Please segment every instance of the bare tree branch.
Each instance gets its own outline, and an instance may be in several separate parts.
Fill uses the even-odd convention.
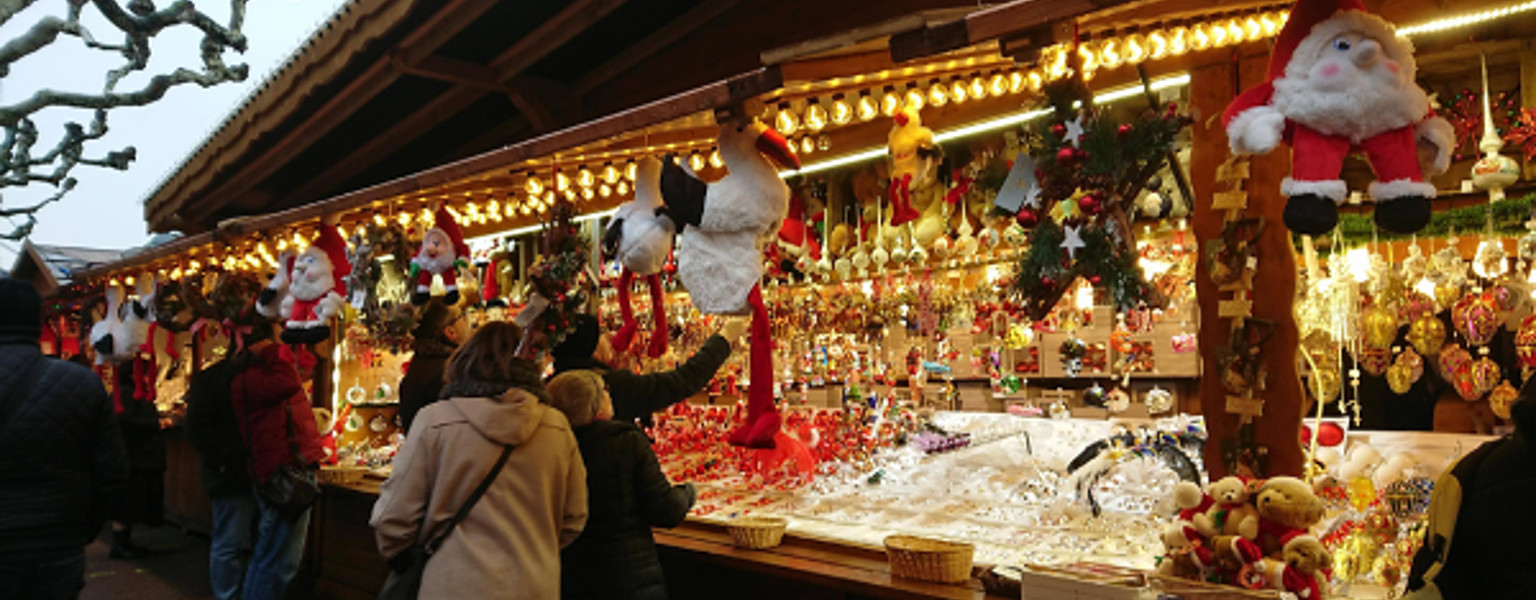
[[[58,191],[37,205],[0,211],[0,217],[26,216],[27,221],[0,239],[19,240],[30,234],[36,223],[36,212],[63,197],[76,185],[70,172],[79,165],[125,170],[137,155],[133,145],[96,157],[86,157],[85,144],[101,139],[108,132],[107,115],[111,108],[147,105],[159,100],[173,87],[192,83],[206,88],[223,83],[243,81],[249,75],[246,64],[226,65],[224,57],[225,50],[244,51],[248,43],[242,31],[247,0],[232,0],[228,24],[221,24],[198,10],[190,0],[178,0],[159,10],[152,0],[129,0],[122,6],[115,0],[65,0],[68,6],[65,17],[44,16],[26,32],[0,46],[0,78],[8,75],[11,66],[66,36],[80,39],[89,48],[121,55],[123,64],[106,72],[101,93],[93,94],[43,89],[10,106],[0,106],[0,124],[5,130],[0,142],[0,189],[42,185],[53,185]],[[153,37],[173,27],[191,27],[203,33],[198,52],[203,69],[178,68],[171,72],[153,75],[140,89],[120,92],[116,88],[125,77],[148,68]],[[76,122],[66,122],[62,138],[46,151],[36,147],[40,135],[31,117],[42,110],[57,108],[95,109],[89,127]],[[122,45],[104,44],[81,24],[82,9],[89,5],[97,9],[124,37]],[[33,4],[36,0],[0,0],[0,25]]]

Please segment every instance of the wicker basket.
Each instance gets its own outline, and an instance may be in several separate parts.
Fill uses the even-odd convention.
[[[956,583],[966,581],[970,577],[974,552],[974,545],[905,535],[892,535],[883,539],[892,574],[898,577],[944,583]]]
[[[741,517],[729,521],[726,525],[736,547],[748,549],[765,549],[778,546],[781,542],[787,527],[787,519],[775,517]]]
[[[360,483],[369,470],[365,467],[323,467],[318,472],[318,480],[323,483],[346,485]]]

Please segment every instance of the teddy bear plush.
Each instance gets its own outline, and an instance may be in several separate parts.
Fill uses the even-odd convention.
[[[1266,557],[1260,569],[1269,587],[1290,592],[1301,600],[1321,600],[1328,589],[1329,572],[1332,564],[1332,556],[1317,538],[1310,535],[1301,535],[1293,538],[1283,546],[1281,561]]]
[[[1265,557],[1280,557],[1285,546],[1295,537],[1308,534],[1308,529],[1318,523],[1324,516],[1324,505],[1308,483],[1293,477],[1275,477],[1264,481],[1252,498],[1259,518],[1257,541]]]
[[[1259,528],[1259,518],[1257,509],[1249,502],[1250,496],[1248,484],[1238,477],[1229,476],[1210,484],[1206,492],[1215,502],[1204,513],[1193,516],[1192,522],[1200,533],[1208,537],[1220,535],[1238,535],[1251,541],[1257,537]]]

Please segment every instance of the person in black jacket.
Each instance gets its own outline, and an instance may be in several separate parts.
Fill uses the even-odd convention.
[[[109,556],[113,558],[130,559],[143,557],[148,551],[132,543],[131,537],[133,526],[140,524],[156,528],[164,524],[164,473],[166,469],[166,449],[162,430],[170,425],[170,420],[161,416],[154,402],[136,398],[132,363],[126,362],[117,366],[117,400],[121,410],[117,416],[130,467],[128,483],[117,500],[116,513],[113,517],[112,545]]]
[[[422,313],[414,334],[413,353],[405,376],[400,382],[398,411],[403,429],[408,433],[416,414],[427,405],[437,401],[444,382],[444,372],[448,359],[461,342],[468,339],[470,332],[468,320],[457,307],[443,304],[440,299],[433,298]]]
[[[692,484],[670,485],[644,432],[631,422],[611,420],[615,408],[602,376],[591,370],[571,370],[554,377],[547,386],[551,405],[563,412],[572,426],[587,472],[589,517],[582,534],[561,552],[561,594],[563,599],[622,600],[665,600],[667,596],[664,577],[650,527],[673,528],[682,522],[697,498]]]
[[[746,320],[738,318],[727,319],[719,332],[709,338],[695,354],[674,370],[642,375],[608,366],[614,352],[606,335],[601,334],[597,318],[581,313],[573,318],[573,328],[552,351],[555,375],[577,369],[593,370],[600,374],[606,383],[611,395],[615,420],[628,423],[638,420],[648,423],[651,414],[665,409],[692,396],[705,388],[731,354],[731,340],[738,340],[746,327]]]
[[[234,374],[229,358],[207,367],[192,376],[187,396],[186,432],[200,459],[202,488],[210,498],[213,520],[210,551],[210,580],[214,595],[219,600],[236,600],[240,598],[252,537],[252,526],[260,513],[247,474],[248,454],[241,437],[240,424],[231,404],[230,384]],[[252,331],[270,333],[270,328],[257,328]]]
[[[1450,487],[1454,482],[1460,485],[1460,504],[1454,511],[1454,525],[1443,564],[1437,574],[1427,572],[1446,549],[1447,539],[1426,540],[1413,562],[1408,587],[1411,593],[1405,598],[1436,597],[1425,586],[1427,575],[1444,600],[1513,600],[1530,598],[1536,589],[1536,554],[1523,547],[1536,536],[1536,513],[1530,510],[1531,499],[1536,497],[1536,402],[1536,377],[1524,384],[1518,400],[1511,407],[1514,434],[1480,445],[1451,468],[1456,481],[1441,484]],[[1433,504],[1430,508],[1432,530],[1434,518],[1449,511]],[[1443,491],[1436,489],[1437,499]]]
[[[42,327],[41,299],[29,282],[0,278],[0,598],[59,599],[76,598],[84,585],[84,547],[99,533],[112,499],[128,476],[128,466],[111,399],[101,381],[89,368],[42,356],[39,343]]]

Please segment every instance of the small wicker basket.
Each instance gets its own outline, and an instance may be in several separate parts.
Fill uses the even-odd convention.
[[[974,545],[905,535],[892,535],[883,539],[892,574],[898,577],[944,583],[956,583],[965,581],[970,578],[974,553]]]
[[[322,483],[346,485],[360,483],[369,470],[365,467],[323,467],[318,471],[317,478]]]
[[[787,519],[776,517],[740,517],[727,522],[726,526],[736,547],[748,549],[765,549],[778,546],[781,542],[788,523]]]

